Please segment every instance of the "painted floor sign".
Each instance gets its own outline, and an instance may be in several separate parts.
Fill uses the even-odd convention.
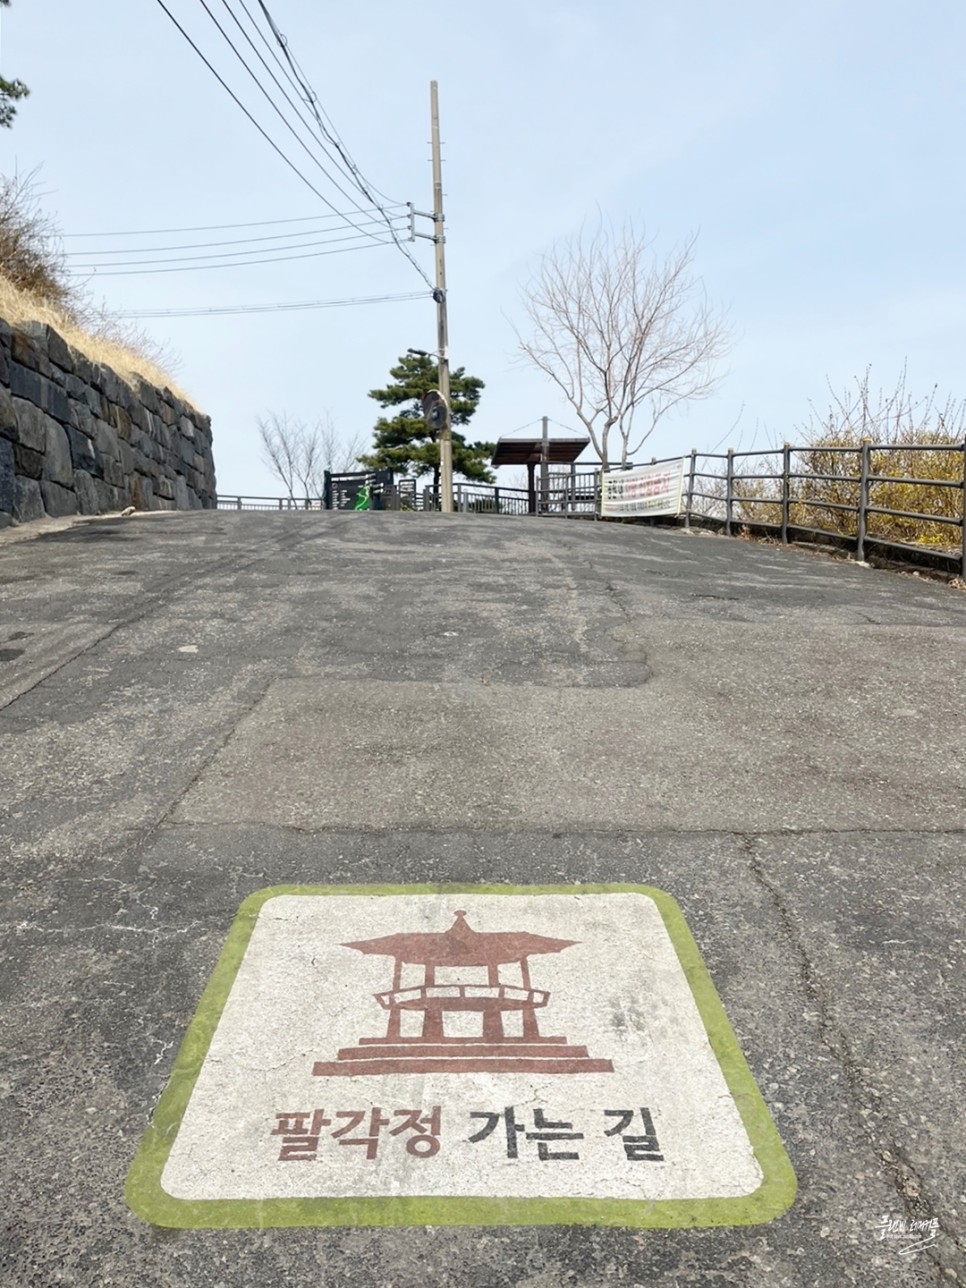
[[[795,1176],[682,916],[671,896],[643,886],[572,887],[281,887],[258,892],[243,903],[128,1179],[128,1202],[147,1221],[173,1227],[340,1225],[593,1223],[634,1226],[699,1226],[764,1222],[787,1210],[795,1193]]]

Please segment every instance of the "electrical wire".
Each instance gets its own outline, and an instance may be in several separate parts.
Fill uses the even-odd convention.
[[[329,209],[338,214],[335,207],[303,173],[293,161],[289,158],[248,110],[171,12],[163,0],[155,0],[194,51],[236,104],[284,162]]]
[[[104,272],[96,270],[91,274],[84,274],[78,270],[74,270],[74,275],[98,278],[110,276],[124,276],[201,271],[215,269],[253,266],[257,264],[269,264],[320,257],[334,254],[371,249],[377,245],[392,245],[391,240],[387,239],[380,242],[374,242],[365,238],[362,245],[342,247],[332,250],[310,252],[304,255],[287,255],[244,262],[196,264],[185,268],[143,268],[117,269],[111,268]]]
[[[93,256],[114,256],[133,253],[156,254],[171,250],[188,250],[209,247],[238,246],[310,236],[315,232],[335,232],[339,229],[324,230],[320,229],[256,237],[195,243],[183,243],[178,245],[138,247],[126,247],[122,249],[98,250],[67,252],[65,258],[86,260]],[[260,247],[255,250],[230,252],[236,254],[255,254],[264,248]],[[371,220],[369,223],[382,229],[384,226],[381,220]],[[301,245],[324,244],[308,242]],[[189,258],[207,258],[210,256],[201,256]],[[302,248],[293,244],[292,249]],[[277,249],[287,249],[290,247],[280,247]]]
[[[288,311],[356,306],[360,305],[409,301],[426,298],[424,292],[399,293],[401,294],[314,301],[283,302],[261,305],[238,305],[203,307],[187,309],[160,309],[120,312],[114,316],[124,319],[154,319],[284,312]]]
[[[254,43],[230,5],[228,0],[222,0],[222,4],[245,39],[289,104],[296,112],[301,122],[312,131],[313,127],[312,122],[306,120],[301,110],[292,100]],[[302,98],[299,85],[293,78],[284,64],[278,57],[270,42],[260,28],[244,0],[240,0],[241,6],[252,26],[302,104],[307,102]],[[323,147],[328,158],[338,167],[338,162],[326,148],[323,140]],[[350,162],[347,169],[343,169],[346,178],[353,182]],[[315,109],[308,103],[311,112]],[[390,203],[397,206],[402,203]],[[340,155],[344,156],[340,148]]]
[[[229,259],[239,259],[243,256],[262,254],[266,248],[260,247],[250,251],[231,251],[220,254],[193,256],[175,256],[168,259],[153,259],[131,261],[121,260],[110,261],[105,267],[122,267],[176,263],[192,264],[198,261]],[[304,242],[288,247],[275,248],[282,250],[299,250],[336,243],[359,240],[359,234],[350,234],[342,237],[332,237],[317,241]],[[273,261],[264,259],[255,262],[271,262]],[[388,242],[382,241],[377,244],[388,244]],[[74,268],[73,272],[80,271]]]
[[[202,7],[234,54],[252,79],[282,123],[312,162],[342,195],[348,201],[361,213],[361,207],[319,159],[300,136],[247,61],[210,8],[206,0],[198,0]],[[290,106],[298,110],[259,54],[260,59],[285,97]],[[237,19],[228,6],[226,0],[222,0],[229,13],[237,24]],[[353,227],[359,228],[352,218],[346,216],[346,222]],[[239,23],[242,34],[247,36]],[[299,116],[300,122],[304,125],[303,118]],[[249,38],[249,44],[255,48]],[[327,159],[332,160],[327,152]]]
[[[185,233],[230,230],[245,228],[270,226],[327,220],[343,216],[350,212],[335,212],[335,214],[309,216],[228,224],[159,229],[148,229],[105,232],[93,232],[60,234],[65,239],[72,238],[101,238],[133,236],[171,235]],[[391,209],[408,209],[405,203],[396,203]]]
[[[393,243],[416,270],[429,288],[434,291],[433,284],[411,252],[404,246],[383,207],[375,199],[365,186],[361,174],[339,141],[335,140],[326,128],[316,105],[317,95],[300,76],[300,72],[289,51],[287,41],[279,30],[263,0],[257,0],[286,59],[305,90],[307,103],[326,137],[330,139],[356,174],[356,185],[367,199],[379,209],[384,218]],[[163,0],[156,0],[159,6],[212,74],[259,132],[291,170],[336,214],[335,207],[305,175],[293,161],[289,158],[249,111],[178,21]],[[270,98],[239,53],[240,59],[266,94]],[[221,31],[220,24],[214,19],[204,0],[200,0]],[[325,173],[324,167],[316,160]],[[353,222],[347,216],[347,222]]]
[[[264,0],[256,0],[283,54],[305,95],[305,101],[316,120],[323,134],[337,150],[354,176],[356,184],[363,196],[382,211],[382,208],[372,195],[371,187],[346,149],[330,121],[331,130],[326,124],[320,111],[318,96],[306,79],[299,65],[290,51],[288,42],[276,24]],[[400,251],[416,270],[430,289],[435,289],[430,279],[413,255],[403,244],[395,231],[390,227],[392,239]],[[390,218],[383,211],[388,227]]]
[[[331,119],[321,106],[317,93],[308,82],[304,72],[292,53],[287,39],[278,27],[264,0],[256,0],[271,30],[276,42],[281,49],[290,70],[286,71],[283,63],[275,55],[275,60],[285,73],[289,82],[300,96],[314,117],[322,134],[337,150],[348,172],[355,177],[356,184],[363,190],[363,185],[373,186],[364,177],[339,136]],[[244,0],[239,1],[255,28],[261,32]],[[388,201],[384,194],[379,193]]]
[[[248,6],[245,0],[239,0],[242,9],[248,18],[250,23],[275,63],[297,94],[301,95],[301,88],[286,64],[279,56],[277,51],[271,40],[265,35]],[[277,44],[284,48],[287,42],[285,37],[278,30],[269,13],[267,19]]]

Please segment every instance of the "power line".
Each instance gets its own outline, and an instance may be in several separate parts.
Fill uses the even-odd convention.
[[[322,108],[322,115],[328,123],[328,129],[319,114],[320,108],[318,97],[306,81],[301,68],[289,51],[287,39],[277,26],[271,14],[263,3],[259,5],[277,43],[285,55],[285,62],[281,59],[272,43],[265,35],[245,1],[238,0],[253,28],[287,81],[300,99],[309,109],[318,125],[323,137],[337,148],[349,173],[355,178],[358,186],[358,168],[339,137],[331,120]],[[383,193],[370,184],[390,205],[397,205]],[[221,0],[227,7],[228,0]]]
[[[227,224],[160,229],[148,229],[105,232],[93,232],[61,234],[62,238],[106,238],[111,237],[163,235],[211,231],[229,230],[254,227],[275,226],[286,224],[328,220],[338,217],[343,217],[352,212],[335,212],[335,214],[310,216]],[[406,203],[396,203],[391,209],[407,210]]]
[[[223,5],[251,48],[289,104],[296,112],[301,123],[307,126],[312,132],[312,123],[302,115],[301,107],[294,103],[254,43],[237,16],[231,8],[228,0],[222,0]],[[299,86],[289,73],[284,64],[278,57],[270,42],[260,28],[244,0],[240,0],[241,6],[254,30],[261,40],[302,104]],[[323,139],[323,150],[337,167],[338,163],[326,147]],[[353,179],[351,171],[343,171],[351,183]]]
[[[261,254],[265,248],[259,247],[250,251],[232,251],[221,254],[194,256],[175,256],[168,259],[153,259],[131,261],[119,260],[110,261],[106,267],[121,267],[175,263],[189,264],[199,261],[227,259],[231,258],[238,259],[243,256]],[[331,237],[316,241],[299,243],[290,247],[280,247],[276,249],[284,250],[297,250],[343,242],[359,240],[359,234],[351,234],[341,237]],[[255,262],[271,262],[273,261],[264,259]],[[383,241],[377,244],[389,244]]]
[[[286,77],[298,93],[300,89],[304,96],[303,100],[315,119],[323,135],[337,150],[349,172],[354,176],[356,183],[365,196],[364,177],[339,136],[331,120],[322,108],[317,94],[307,80],[305,74],[289,48],[289,42],[280,30],[263,0],[256,0],[295,78],[294,82],[290,73]],[[256,29],[260,31],[250,12],[241,0],[242,5]],[[276,56],[276,62],[285,69]]]
[[[202,316],[224,316],[236,314],[268,313],[301,310],[358,306],[358,305],[409,301],[425,298],[425,292],[399,293],[401,294],[314,301],[283,302],[261,305],[216,306],[187,309],[163,309],[121,312],[114,315],[123,319],[150,319]]]
[[[231,263],[209,263],[197,264],[182,268],[134,268],[117,270],[113,268],[103,272],[95,270],[92,274],[85,275],[99,278],[110,276],[123,276],[200,271],[215,269],[252,266],[258,264],[268,264],[320,257],[333,254],[372,249],[376,245],[391,245],[389,238],[382,241],[371,241],[367,238],[357,239],[349,238],[348,240],[363,240],[363,245],[340,247],[334,250],[324,251],[316,251],[303,255],[288,255],[243,262],[235,261]],[[73,270],[75,276],[86,276],[78,270]],[[158,261],[143,261],[149,263]]]
[[[282,123],[309,158],[341,194],[361,212],[361,207],[322,163],[297,132],[261,81],[210,8],[206,0],[199,0],[199,2],[225,41],[252,79]],[[226,8],[268,71],[275,83],[279,87],[290,106],[298,110],[258,52],[227,4],[227,0],[223,0]],[[353,219],[347,216],[345,221],[352,226],[358,228]],[[299,116],[300,123],[304,124],[303,119]],[[329,160],[334,160],[326,153]]]
[[[287,40],[276,24],[264,0],[256,0],[283,54],[305,95],[305,100],[323,134],[337,150],[355,178],[356,185],[364,197],[382,211],[382,208],[372,195],[369,184],[346,149],[330,121],[331,130],[322,119],[318,96],[306,79],[304,74],[291,52]],[[383,212],[393,241],[404,256],[414,267],[430,289],[434,290],[433,283],[410,251],[401,242],[396,232],[389,224],[389,217]]]
[[[248,110],[206,57],[174,16],[163,0],[155,0],[177,29],[236,104],[284,162],[329,209],[338,214],[334,206],[288,157]]]
[[[300,94],[300,87],[293,77],[289,69],[279,56],[271,41],[264,33],[244,0],[238,0],[249,21],[274,61],[297,94]],[[266,16],[277,42],[284,47],[285,39],[277,29],[270,15]]]
[[[256,237],[220,241],[141,247],[126,247],[122,249],[78,251],[66,252],[66,258],[85,260],[94,256],[115,256],[128,253],[156,254],[171,250],[186,250],[210,247],[249,245],[256,242],[279,241],[300,237],[310,236],[315,232],[335,232],[339,229],[318,229]],[[256,250],[231,252],[238,255],[259,253],[260,247]],[[382,220],[369,220],[369,224],[384,229]],[[307,242],[300,245],[316,245],[323,242]],[[302,248],[299,245],[293,245],[292,249]],[[209,258],[209,256],[191,257],[192,258]],[[280,247],[277,249],[287,249],[290,247]]]

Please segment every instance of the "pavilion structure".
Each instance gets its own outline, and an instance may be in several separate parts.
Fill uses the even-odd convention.
[[[540,1034],[537,1013],[547,1006],[550,993],[530,985],[529,957],[563,951],[578,942],[523,932],[479,932],[468,926],[465,910],[458,910],[451,928],[440,933],[408,932],[343,944],[364,954],[392,957],[394,963],[392,988],[374,996],[389,1016],[385,1036],[362,1037],[356,1046],[340,1049],[335,1061],[316,1061],[313,1072],[318,1076],[354,1076],[411,1072],[536,1072],[560,1074],[614,1072],[611,1060],[590,1057],[585,1046],[571,1045],[565,1037]],[[403,988],[405,966],[422,968],[422,982]],[[468,1012],[479,1016],[478,1032],[467,1037],[465,1017]],[[518,1033],[507,1033],[512,1014],[518,1015]],[[403,1021],[405,1015],[416,1015],[415,1025]],[[509,971],[516,977],[511,983],[505,977]],[[447,1023],[461,1031],[447,1032]],[[474,977],[460,982],[460,974]],[[436,977],[445,972],[445,983]],[[419,1032],[404,1033],[411,1026]]]
[[[567,464],[573,467],[577,459],[590,442],[590,438],[534,438],[500,437],[491,458],[491,463],[494,467],[505,466],[526,466],[528,482],[528,513],[535,514],[539,511],[535,475],[537,465]]]

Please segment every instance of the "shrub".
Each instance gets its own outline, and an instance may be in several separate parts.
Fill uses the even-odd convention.
[[[907,390],[905,369],[892,390],[872,393],[868,368],[852,389],[833,394],[828,411],[821,417],[813,410],[809,421],[795,432],[798,443],[791,452],[789,522],[793,526],[823,529],[852,536],[857,533],[862,444],[871,443],[870,475],[913,480],[913,482],[870,482],[868,503],[871,507],[962,519],[963,512],[964,438],[966,434],[966,400],[938,399],[937,390],[916,399]],[[758,476],[735,481],[734,520],[739,523],[781,523],[782,483],[771,476],[782,474],[782,452],[776,449],[757,458],[740,458],[735,471]],[[953,525],[873,513],[867,515],[867,535],[894,542],[949,547],[956,542]],[[723,513],[724,479],[702,489],[722,496],[715,509]],[[954,482],[958,487],[929,485]]]
[[[852,389],[832,395],[832,403],[823,418],[814,413],[802,433],[807,447],[794,457],[793,472],[805,475],[792,490],[791,522],[809,526],[823,526],[854,536],[857,526],[857,514],[820,507],[819,501],[858,507],[862,444],[867,441],[877,448],[869,454],[871,475],[913,479],[915,483],[871,482],[868,503],[874,507],[962,518],[963,492],[952,487],[928,486],[931,479],[962,484],[964,463],[962,447],[966,428],[966,400],[939,400],[937,388],[918,399],[907,391],[905,369],[901,373],[893,390],[872,393],[868,368]],[[937,545],[953,544],[952,525],[871,513],[867,520],[867,534],[891,541]],[[821,480],[820,475],[849,475],[848,479]]]
[[[42,211],[35,189],[36,171],[23,176],[15,173],[12,177],[0,176],[0,268],[9,283],[21,291],[36,298],[39,303],[69,313],[74,312],[79,304],[78,293],[67,272],[58,230],[52,219]]]
[[[95,304],[84,287],[70,278],[57,225],[43,210],[36,191],[36,171],[24,175],[0,176],[0,315],[12,325],[38,321],[50,325],[70,344],[94,362],[103,363],[132,385],[142,379],[161,388],[166,386],[186,402],[194,401],[176,385],[168,371],[177,365],[173,355],[136,326],[115,317],[106,307]]]

